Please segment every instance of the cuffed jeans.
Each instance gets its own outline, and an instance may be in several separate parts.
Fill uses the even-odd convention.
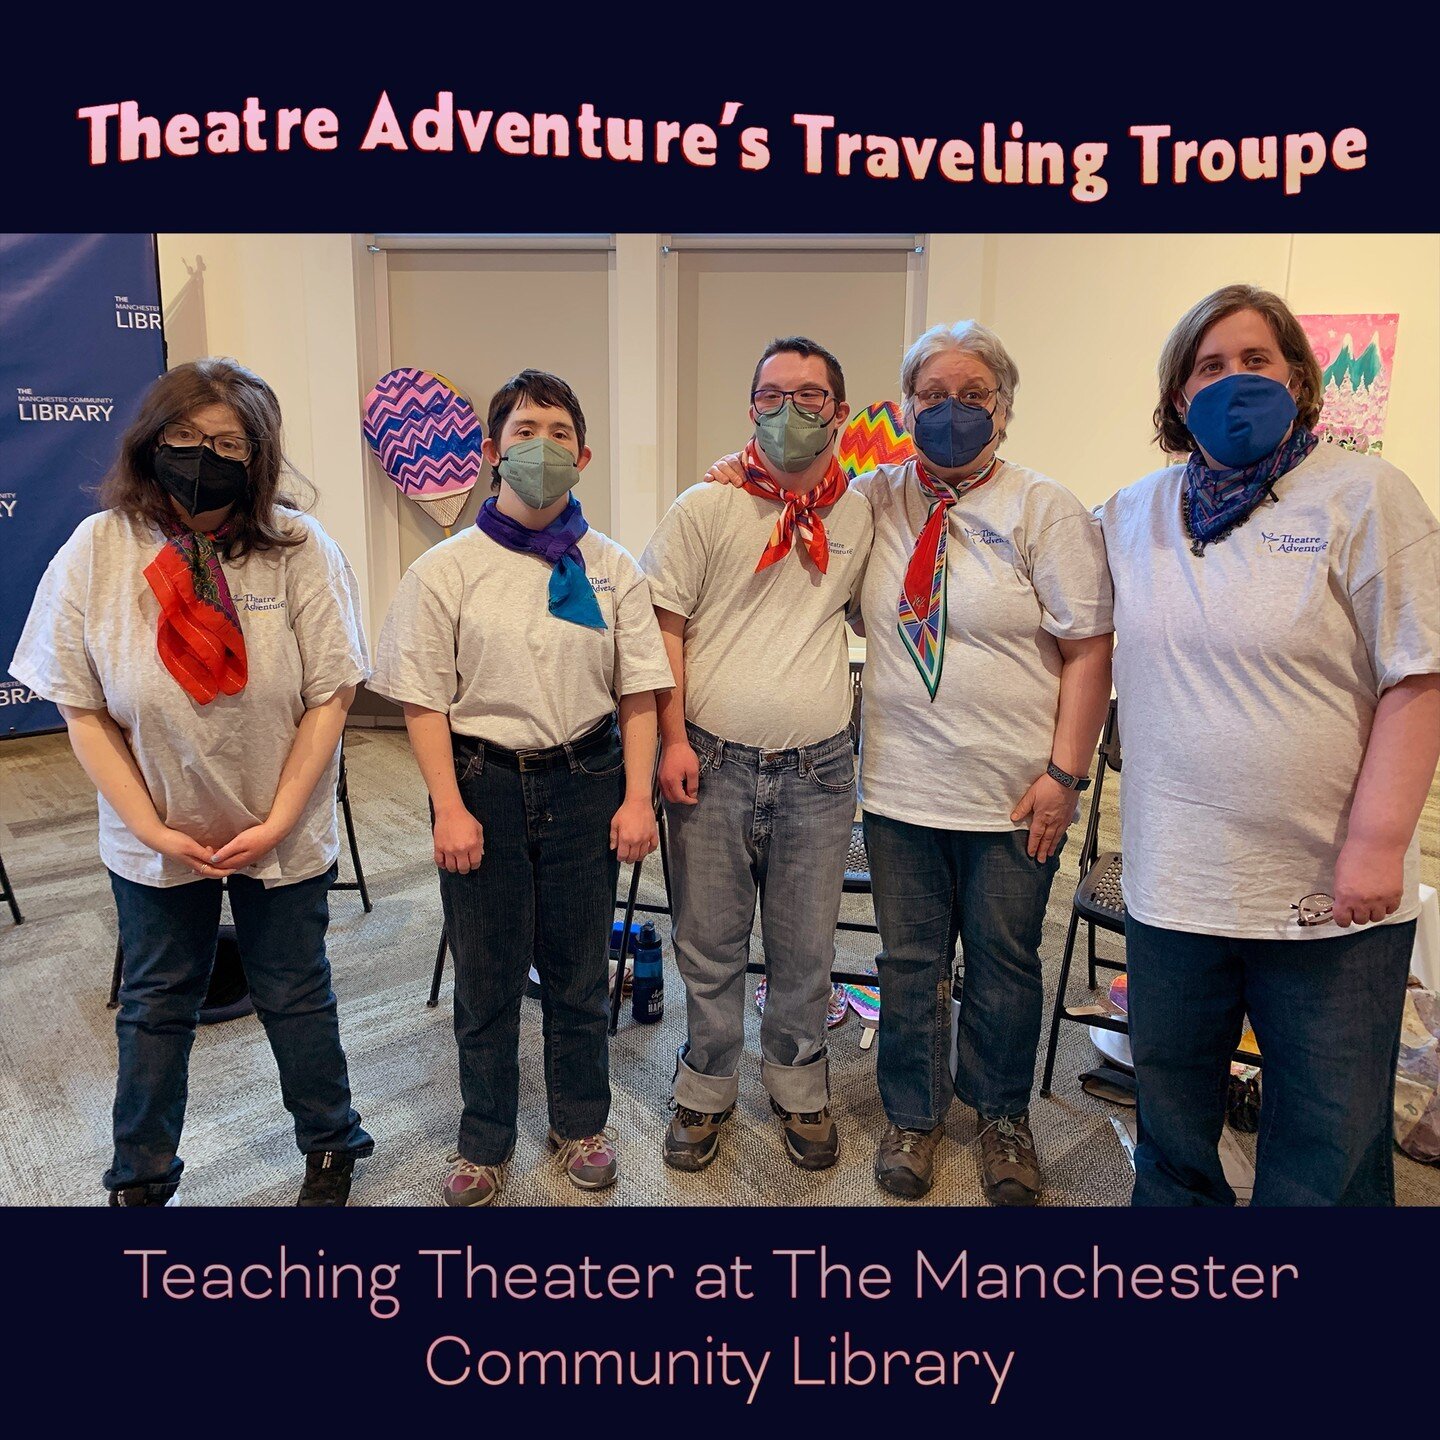
[[[854,755],[848,732],[810,746],[768,751],[723,740],[691,724],[686,729],[701,766],[697,804],[667,804],[676,963],[686,987],[688,1038],[678,1063],[674,1091],[676,1105],[713,1115],[736,1103],[744,1041],[745,974],[758,896],[769,987],[761,1025],[762,1083],[777,1105],[792,1113],[817,1113],[829,1103],[825,1037],[834,941],[854,810]]]
[[[1262,1055],[1262,1091],[1253,1206],[1394,1205],[1393,1096],[1405,990],[1416,922],[1374,926],[1320,940],[1234,939],[1156,928],[1129,917],[1126,924],[1130,1038],[1138,1084],[1139,1132],[1133,1205],[1234,1205],[1235,1197],[1218,1159],[1231,1061],[1247,1013]]]
[[[609,843],[611,821],[624,796],[624,761],[618,726],[607,744],[554,767],[522,772],[487,758],[483,741],[455,758],[461,798],[484,830],[484,853],[480,866],[466,874],[439,871],[441,897],[455,965],[454,1005],[463,1109],[457,1150],[474,1164],[497,1165],[508,1159],[514,1147],[519,1093],[519,1031],[521,1004],[529,968],[534,964],[542,980],[543,1053],[550,1125],[563,1140],[599,1134],[609,1116],[607,958],[619,862]]]
[[[140,884],[111,873],[124,960],[116,1023],[119,1065],[114,1112],[114,1158],[102,1181],[108,1190],[178,1181],[184,1166],[177,1153],[186,1109],[189,1054],[214,962],[221,910],[222,882],[208,879],[164,888]],[[329,918],[327,893],[337,874],[334,865],[327,873],[295,884],[266,887],[258,880],[237,874],[228,879],[231,910],[246,978],[278,1067],[284,1105],[294,1118],[297,1145],[302,1153],[336,1150],[368,1155],[374,1145],[353,1108],[324,941]]]
[[[1019,1115],[1029,1106],[1043,1011],[1042,971],[1039,950],[1050,889],[1058,866],[1058,848],[1043,865],[1027,855],[1028,830],[955,831],[919,826],[866,811],[864,820],[875,913],[883,947],[878,959],[881,1001],[877,1079],[887,1119],[901,1128],[930,1130],[942,1123],[953,1094],[987,1117]],[[957,935],[963,947],[965,969],[958,1037],[958,1066],[952,1083],[949,1068],[949,985]]]

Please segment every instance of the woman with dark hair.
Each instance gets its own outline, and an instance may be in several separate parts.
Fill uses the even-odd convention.
[[[10,671],[61,709],[76,756],[99,791],[100,849],[116,897],[124,967],[117,1023],[119,1070],[113,1120],[115,1156],[103,1179],[113,1205],[172,1204],[183,1167],[178,1151],[186,1101],[188,1060],[215,953],[224,880],[254,1003],[274,1053],[306,1170],[299,1205],[344,1206],[354,1162],[374,1148],[352,1105],[324,942],[338,850],[335,798],[341,733],[355,686],[369,674],[355,578],[344,556],[317,523],[278,497],[285,461],[277,397],[260,377],[232,360],[212,358],[178,366],[152,385],[101,489],[105,509],[83,521],[46,569]]]
[[[1139,1085],[1140,1134],[1134,1204],[1234,1204],[1218,1156],[1230,1059],[1248,1013],[1265,1062],[1253,1204],[1394,1204],[1391,1107],[1403,998],[1418,911],[1416,826],[1440,749],[1440,526],[1410,481],[1387,461],[1316,441],[1323,394],[1319,368],[1301,325],[1278,296],[1249,285],[1230,285],[1204,298],[1177,323],[1162,351],[1154,425],[1162,449],[1189,457],[1119,492],[1100,510],[1115,591],[1115,683],[1126,760],[1121,798],[1131,1037]]]

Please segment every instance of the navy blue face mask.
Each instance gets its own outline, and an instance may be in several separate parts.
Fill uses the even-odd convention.
[[[1269,377],[1250,372],[1228,376],[1202,388],[1189,402],[1184,424],[1203,451],[1228,469],[1245,468],[1273,452],[1281,443],[1297,416],[1297,404],[1286,386]]]
[[[912,437],[922,456],[941,468],[952,469],[964,466],[981,454],[995,433],[992,412],[948,399],[915,414],[911,428]]]

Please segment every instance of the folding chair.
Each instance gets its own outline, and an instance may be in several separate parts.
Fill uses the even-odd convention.
[[[0,858],[0,899],[8,903],[15,925],[23,924],[23,919],[14,890],[4,866],[3,858]]]

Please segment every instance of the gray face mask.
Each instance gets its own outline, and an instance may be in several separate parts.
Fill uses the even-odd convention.
[[[545,436],[517,442],[501,457],[497,471],[524,503],[534,509],[545,509],[568,493],[578,481],[579,474],[574,457],[561,445]]]
[[[831,445],[833,420],[822,421],[796,408],[792,400],[787,399],[780,409],[770,414],[758,416],[755,423],[755,437],[757,445],[769,460],[787,474],[803,472]]]

